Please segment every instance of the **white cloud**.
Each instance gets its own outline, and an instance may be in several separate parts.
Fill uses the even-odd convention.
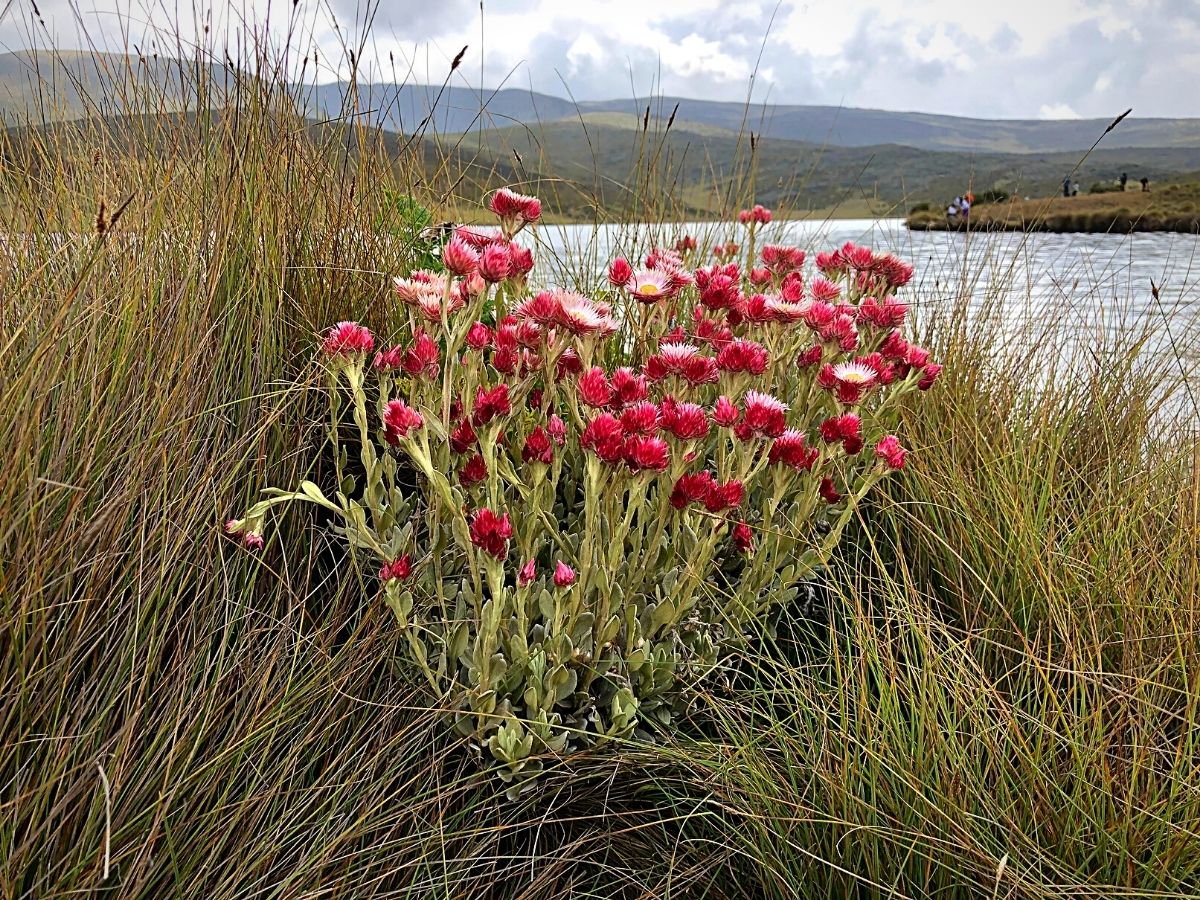
[[[1083,117],[1077,112],[1067,103],[1058,103],[1054,104],[1045,104],[1040,107],[1038,113],[1038,117],[1042,119],[1079,119]]]

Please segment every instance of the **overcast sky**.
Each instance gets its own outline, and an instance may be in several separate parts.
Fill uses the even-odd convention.
[[[441,82],[452,58],[464,45],[470,46],[455,84],[528,88],[577,99],[611,99],[655,91],[689,97],[742,100],[752,88],[754,100],[909,110],[984,117],[1025,118],[1111,117],[1130,106],[1138,116],[1200,116],[1200,0],[783,0],[505,0],[473,0],[384,0],[372,13],[353,0],[234,0],[209,11],[178,10],[175,0],[81,0],[42,0],[34,10],[33,0],[11,0],[0,34],[6,49],[37,45],[74,48],[90,41],[118,50],[128,41],[147,49],[157,36],[160,50],[172,33],[191,39],[209,22],[208,42],[220,44],[230,32],[246,27],[279,43],[288,32],[298,60],[316,46],[326,81],[346,72],[345,45],[361,47],[361,61],[381,80],[389,80],[393,68],[408,80]]]

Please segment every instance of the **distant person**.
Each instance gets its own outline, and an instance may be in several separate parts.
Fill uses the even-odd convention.
[[[1148,177],[1144,176],[1140,179],[1141,188],[1142,192],[1149,192],[1150,190]]]
[[[950,225],[957,225],[962,207],[962,197],[955,197],[951,202],[947,209],[947,218]]]
[[[968,218],[971,206],[971,201],[969,198],[972,196],[968,194],[962,198],[960,205],[960,219],[965,222]]]
[[[1125,192],[1128,179],[1127,173],[1122,172],[1120,176],[1119,181],[1120,191]]]
[[[1079,191],[1079,186],[1077,182],[1072,182],[1070,196],[1074,197],[1078,195]]]

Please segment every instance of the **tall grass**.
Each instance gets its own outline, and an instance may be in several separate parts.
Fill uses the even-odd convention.
[[[869,510],[828,573],[829,607],[812,621],[790,610],[762,646],[715,682],[677,739],[556,762],[537,791],[510,802],[467,756],[393,655],[394,627],[317,520],[290,517],[260,559],[235,551],[219,524],[261,487],[325,469],[321,384],[308,364],[317,331],[338,318],[358,317],[385,331],[390,311],[385,276],[410,264],[406,243],[378,228],[396,193],[414,193],[438,212],[459,202],[418,151],[402,153],[369,131],[310,128],[272,85],[247,80],[217,115],[141,117],[121,132],[96,122],[7,133],[3,150],[0,405],[0,897],[461,897],[1194,896],[1200,889],[1198,558],[1200,499],[1195,418],[1173,419],[1161,408],[1173,368],[1142,365],[1140,334],[1060,359],[1062,329],[1052,321],[1016,340],[990,317],[929,313],[923,327],[947,374],[904,425],[915,463]],[[630,213],[652,221],[658,199]]]

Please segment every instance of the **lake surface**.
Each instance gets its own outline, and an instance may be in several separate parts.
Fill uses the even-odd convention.
[[[915,266],[915,277],[901,295],[920,314],[925,306],[952,308],[965,298],[969,306],[1036,328],[1038,316],[1056,321],[1083,340],[1132,334],[1149,325],[1158,350],[1183,345],[1200,335],[1200,237],[1177,233],[1089,234],[909,232],[899,219],[770,223],[758,241],[796,245],[807,249],[811,260],[817,251],[836,248],[848,240],[897,254]],[[539,226],[536,239],[554,252],[539,254],[539,267],[554,255],[564,259],[557,272],[551,262],[548,277],[558,284],[571,284],[581,270],[596,278],[615,255],[640,256],[652,245],[672,246],[678,234],[691,233],[703,244],[743,239],[745,230],[715,223],[691,223],[671,226]],[[1158,287],[1159,299],[1154,299],[1152,284]]]

